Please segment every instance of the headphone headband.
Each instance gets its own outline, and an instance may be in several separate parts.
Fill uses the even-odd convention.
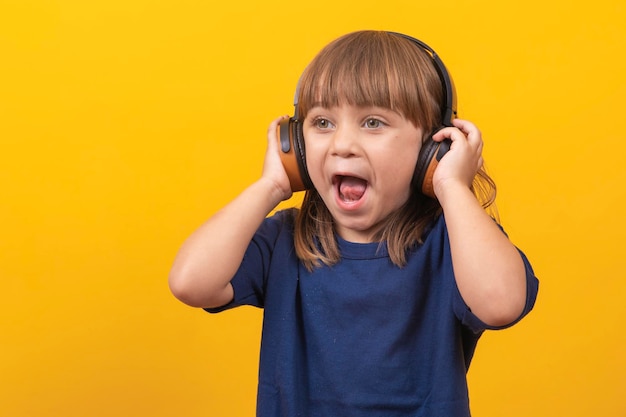
[[[457,108],[455,88],[453,81],[443,62],[435,51],[425,43],[417,39],[405,34],[397,32],[386,32],[394,35],[399,36],[408,40],[422,49],[430,55],[433,60],[436,70],[440,78],[444,92],[445,104],[442,110],[442,124],[445,126],[452,126],[452,121],[457,115]]]

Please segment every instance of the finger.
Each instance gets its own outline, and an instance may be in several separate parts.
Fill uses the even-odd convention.
[[[446,139],[449,139],[453,141],[466,138],[465,137],[464,133],[459,129],[455,127],[444,127],[435,133],[432,137],[434,141],[440,142]]]
[[[465,133],[469,133],[473,131],[478,131],[478,128],[471,122],[467,120],[457,118],[452,121],[453,125],[458,128]]]
[[[278,146],[278,140],[279,136],[278,129],[279,124],[284,120],[288,119],[291,116],[283,115],[273,120],[270,124],[267,132],[268,146],[273,149],[273,148]]]
[[[482,134],[475,124],[469,121],[461,119],[454,119],[453,124],[460,130],[461,130],[468,139],[468,141],[473,142],[482,141]]]
[[[281,121],[282,121],[291,117],[287,115],[283,115],[273,120],[270,124],[268,128],[268,136],[276,133],[276,130]]]

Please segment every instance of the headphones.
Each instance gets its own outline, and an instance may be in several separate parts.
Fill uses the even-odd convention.
[[[436,70],[441,80],[445,100],[442,109],[441,126],[431,133],[422,145],[418,157],[412,181],[412,187],[416,188],[424,195],[435,198],[432,181],[435,170],[440,160],[450,148],[451,142],[448,138],[441,142],[433,141],[432,136],[443,127],[453,126],[452,121],[457,115],[456,100],[456,94],[453,82],[442,61],[433,49],[421,41],[407,35],[395,32],[388,33],[405,38],[423,50],[431,57]],[[282,121],[279,125],[277,134],[279,142],[279,150],[281,161],[289,178],[292,190],[296,192],[314,188],[307,169],[302,121],[298,117],[297,111],[299,90],[298,86],[294,100],[295,113],[293,117]]]

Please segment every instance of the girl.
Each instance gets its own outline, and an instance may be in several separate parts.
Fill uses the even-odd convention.
[[[466,375],[476,344],[483,331],[511,326],[532,309],[539,285],[525,256],[511,242],[484,209],[492,203],[496,188],[483,170],[481,133],[471,122],[445,116],[453,88],[434,52],[417,40],[397,33],[366,31],[347,34],[325,47],[305,70],[298,89],[295,121],[283,117],[271,122],[262,176],[191,235],[181,248],[169,276],[172,293],[186,304],[216,312],[242,305],[264,307],[257,406],[257,416],[470,416]],[[278,125],[294,121],[305,154],[302,164],[310,185],[300,209],[285,210],[267,218],[277,204],[293,195],[290,180],[280,157]],[[451,148],[440,160],[427,184],[434,197],[426,196],[414,178],[420,152],[429,142],[436,143],[451,140]],[[449,125],[431,135],[440,124]]]

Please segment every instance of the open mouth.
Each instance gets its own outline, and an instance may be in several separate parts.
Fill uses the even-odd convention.
[[[352,176],[336,175],[333,181],[338,191],[338,195],[341,200],[347,203],[351,203],[359,201],[363,196],[367,188],[368,184],[366,180]]]

